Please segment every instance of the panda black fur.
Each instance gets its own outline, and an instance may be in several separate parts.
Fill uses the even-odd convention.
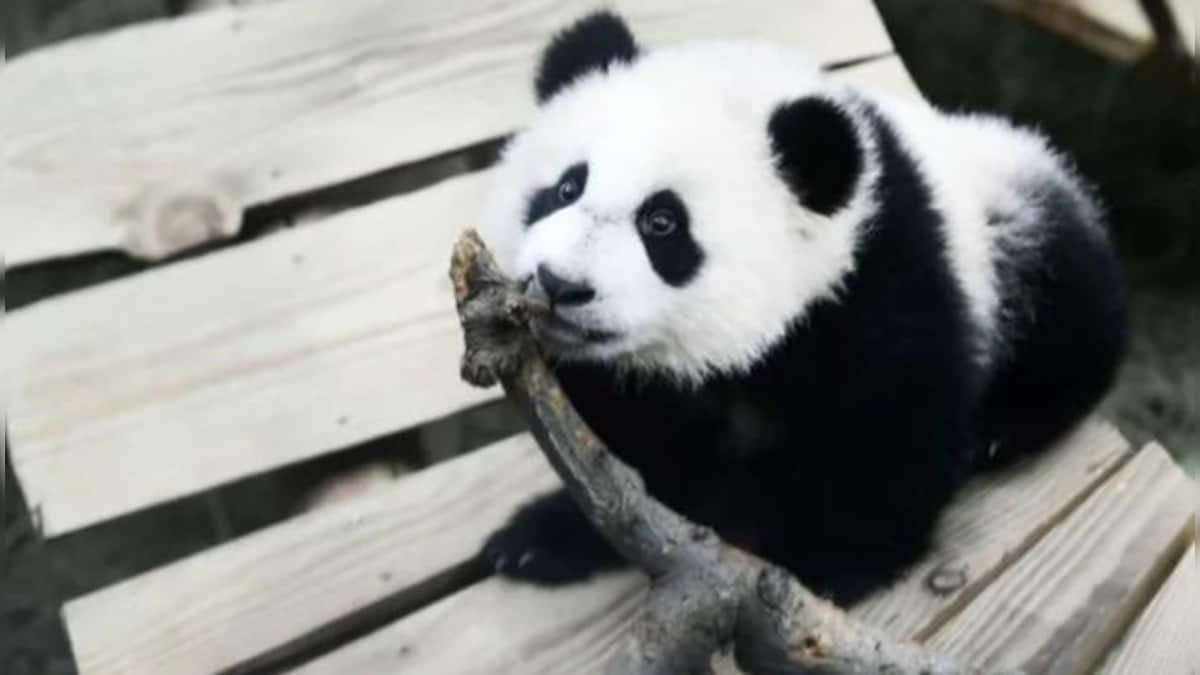
[[[1098,207],[1081,181],[1041,137],[991,117],[944,114],[924,104],[854,90],[829,80],[800,54],[764,43],[698,43],[642,52],[620,17],[601,12],[582,19],[557,35],[544,52],[536,84],[539,116],[505,148],[480,229],[506,269],[555,302],[557,315],[534,328],[574,406],[611,449],[641,472],[651,493],[689,518],[714,527],[725,539],[788,568],[813,589],[849,604],[890,581],[923,553],[942,509],[969,474],[1044,449],[1087,415],[1110,388],[1127,341],[1123,287]],[[483,555],[506,576],[553,584],[578,580],[621,563],[562,491],[529,502],[486,542]]]

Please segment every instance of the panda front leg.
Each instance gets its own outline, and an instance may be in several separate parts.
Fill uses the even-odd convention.
[[[506,524],[492,534],[483,545],[482,556],[495,571],[505,577],[551,586],[583,581],[598,573],[622,567],[627,564],[587,519],[566,490],[560,489],[526,503],[515,512]]]
[[[938,522],[965,477],[966,442],[960,434],[939,432],[935,423],[905,439],[903,433],[862,434],[856,460],[816,484],[810,479],[798,480],[791,494],[805,497],[781,496],[801,510],[779,510],[770,531],[775,534],[760,553],[784,565],[812,590],[842,606],[852,606],[876,591],[893,584],[930,551]],[[798,537],[794,522],[797,512],[814,525]],[[887,451],[871,457],[870,448],[883,448]]]

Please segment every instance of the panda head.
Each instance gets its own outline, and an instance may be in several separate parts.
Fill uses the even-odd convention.
[[[603,11],[581,19],[558,34],[544,50],[536,80],[537,112],[530,125],[511,138],[494,173],[480,228],[504,269],[549,302],[554,311],[534,325],[541,344],[556,358],[604,361],[628,370],[660,373],[693,385],[719,373],[745,372],[785,335],[813,302],[832,296],[852,268],[855,238],[869,204],[869,142],[848,99],[821,78],[818,68],[796,53],[767,44],[734,42],[681,45],[643,53],[621,18]]]

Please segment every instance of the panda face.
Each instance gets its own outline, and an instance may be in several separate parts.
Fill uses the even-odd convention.
[[[532,124],[510,141],[496,170],[480,228],[504,269],[550,303],[553,313],[534,326],[541,344],[557,358],[606,361],[627,369],[668,374],[682,382],[698,383],[715,373],[747,370],[799,319],[808,303],[831,294],[852,263],[854,228],[837,216],[808,208],[780,163],[778,139],[771,135],[772,119],[790,92],[812,90],[816,71],[793,56],[764,46],[715,44],[678,47],[615,62],[576,77],[546,98]]]
[[[566,356],[595,356],[603,358],[633,353],[656,343],[668,327],[669,316],[688,294],[684,292],[701,271],[706,257],[692,230],[691,212],[677,189],[650,183],[621,190],[621,199],[602,200],[604,184],[585,161],[568,166],[554,183],[535,190],[529,200],[516,265],[517,275],[550,304],[554,314],[538,327],[544,342]]]

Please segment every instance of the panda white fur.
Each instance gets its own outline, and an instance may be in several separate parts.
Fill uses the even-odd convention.
[[[562,30],[544,50],[536,82],[538,115],[503,151],[480,228],[506,270],[552,301],[556,313],[534,329],[578,411],[613,451],[638,469],[657,498],[735,543],[788,568],[811,587],[847,604],[886,583],[922,554],[941,510],[970,473],[1047,447],[1090,411],[1111,386],[1127,342],[1122,285],[1099,209],[1079,178],[1042,137],[992,117],[945,114],[923,103],[856,91],[834,82],[802,55],[783,47],[749,42],[694,43],[643,52],[620,17],[599,11]],[[621,563],[563,492],[531,501],[487,541],[482,555],[504,575],[551,584],[577,580]]]

